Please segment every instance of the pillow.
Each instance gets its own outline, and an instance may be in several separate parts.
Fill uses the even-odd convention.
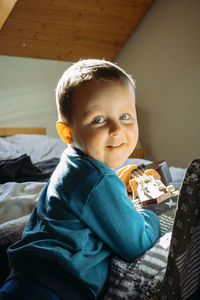
[[[64,150],[68,145],[61,140],[62,139],[46,136],[47,135],[27,134],[17,134],[17,135],[0,138],[0,158],[1,160],[5,159],[9,159],[18,157],[24,154],[26,154],[30,156],[33,163],[46,159],[50,159],[55,157],[59,158]]]
[[[14,158],[20,155],[19,152],[13,144],[6,140],[6,138],[0,138],[0,160],[5,160],[9,159]]]

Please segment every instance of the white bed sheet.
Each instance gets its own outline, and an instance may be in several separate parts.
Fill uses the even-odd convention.
[[[25,182],[21,183],[11,182],[0,185],[0,224],[10,221],[10,220],[18,218],[31,213],[32,210],[35,206],[37,202],[38,197],[42,189],[46,183],[44,182]]]
[[[36,205],[39,195],[42,189],[46,183],[42,182],[23,182],[25,183],[8,182],[0,185],[0,246],[7,245],[20,239],[21,235],[33,209]]]

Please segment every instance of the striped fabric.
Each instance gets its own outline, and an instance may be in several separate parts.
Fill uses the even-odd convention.
[[[168,216],[164,214],[163,214],[159,216],[161,229],[161,236],[163,236],[166,232],[172,228],[174,221],[174,214],[176,214],[172,212],[172,216]]]

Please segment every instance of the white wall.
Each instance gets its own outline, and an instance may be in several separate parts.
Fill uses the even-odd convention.
[[[47,135],[58,137],[56,129],[57,114],[55,100],[55,88],[60,77],[67,67],[71,65],[71,63],[56,61],[35,59],[11,57],[7,56],[0,56],[0,127],[47,127]]]
[[[126,69],[136,80],[136,92],[141,140],[146,149],[147,154],[149,159],[156,160],[165,159],[169,165],[180,166],[185,167],[193,159],[200,156],[200,0],[157,0],[150,9],[141,23],[120,52],[116,60],[118,64]]]

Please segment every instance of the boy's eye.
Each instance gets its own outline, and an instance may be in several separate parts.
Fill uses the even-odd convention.
[[[130,118],[129,114],[123,114],[119,117],[121,118],[119,119],[126,120]]]
[[[102,123],[106,120],[102,117],[98,117],[94,119],[94,123],[98,124],[101,123]]]

